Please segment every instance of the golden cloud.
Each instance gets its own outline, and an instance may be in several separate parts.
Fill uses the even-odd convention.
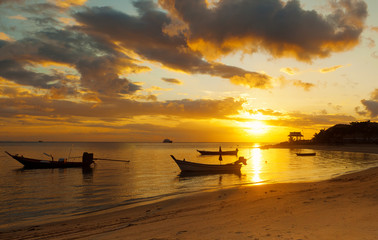
[[[258,40],[250,36],[246,37],[231,37],[225,40],[221,44],[214,41],[210,41],[201,37],[193,39],[188,39],[188,45],[191,50],[195,52],[197,51],[201,53],[208,61],[213,61],[225,55],[236,51],[241,50],[246,53],[252,53],[257,51]]]
[[[332,67],[327,68],[323,68],[319,70],[319,72],[324,73],[332,72],[340,68],[345,67],[341,65],[337,65]]]
[[[194,51],[200,52],[207,59],[212,60],[233,52],[240,51],[252,52],[258,50],[264,50],[276,57],[293,57],[303,61],[311,62],[313,58],[329,56],[332,52],[347,51],[358,44],[360,35],[364,28],[364,23],[367,16],[367,4],[362,1],[341,0],[330,3],[331,13],[326,16],[315,11],[308,11],[302,8],[299,1],[281,1],[277,0],[265,1],[211,1],[211,8],[206,0],[188,1],[160,0],[159,3],[175,17],[179,17],[186,29],[180,31],[186,35],[189,47]],[[263,8],[265,14],[260,13]]]
[[[303,88],[305,91],[309,91],[311,88],[315,86],[313,83],[304,82],[301,80],[293,80],[287,79],[283,76],[280,76],[277,80],[281,85],[282,87],[289,84],[294,86]]]
[[[67,96],[73,95],[77,92],[72,92],[72,89],[65,86],[60,86],[62,87],[52,87],[49,91],[48,97],[51,99],[65,99],[69,97]]]
[[[12,86],[14,87],[4,86],[0,86],[0,97],[14,98],[21,97],[28,97],[32,96],[31,92],[28,90],[23,88]]]
[[[215,44],[213,43],[200,38],[194,40],[188,41],[188,45],[191,50],[195,52],[197,51],[201,53],[207,59],[211,61],[212,61],[218,58],[224,54],[221,48]]]
[[[13,39],[6,34],[7,33],[1,32],[0,33],[0,40],[9,41],[13,41]]]
[[[63,23],[63,24],[72,26],[74,25],[78,25],[78,23],[74,18],[60,17],[59,16],[58,20]]]
[[[59,7],[64,8],[68,8],[74,6],[80,6],[84,5],[87,1],[88,0],[48,0]]]
[[[89,102],[101,103],[102,102],[100,98],[98,97],[96,93],[90,92],[83,92],[81,96],[82,100]]]
[[[270,80],[271,82],[271,77],[267,75],[263,74],[255,73],[246,73],[246,74],[238,76],[238,75],[233,76],[230,78],[230,82],[234,84],[239,85],[245,86],[251,88],[257,88],[266,89],[271,87]]]
[[[16,16],[10,16],[9,19],[23,20],[27,20],[27,18],[23,16],[19,15],[14,15]]]
[[[293,83],[294,86],[302,87],[305,91],[309,91],[311,88],[315,86],[314,84],[301,81],[302,80],[294,80]]]
[[[281,68],[280,71],[285,73],[289,75],[294,75],[298,73],[299,71],[299,69],[297,68],[284,67],[286,68]]]

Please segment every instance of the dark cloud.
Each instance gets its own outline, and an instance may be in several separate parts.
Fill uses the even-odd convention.
[[[165,27],[172,23],[171,18],[164,12],[156,8],[156,6],[148,1],[144,1],[143,4],[137,4],[140,16],[133,16],[120,12],[108,7],[103,7],[89,8],[85,11],[79,12],[74,15],[77,21],[83,25],[78,29],[90,35],[102,36],[102,40],[107,40],[118,41],[125,48],[133,51],[143,58],[149,60],[158,62],[170,68],[194,74],[207,74],[229,79],[236,77],[245,79],[245,76],[254,76],[248,78],[248,84],[242,84],[250,87],[265,88],[270,87],[270,77],[264,74],[249,71],[236,67],[218,63],[211,63],[204,60],[202,54],[189,48],[187,44],[187,40],[185,34],[180,34],[172,36],[164,32]],[[237,84],[241,81],[232,81],[233,83]]]
[[[360,107],[356,107],[355,109],[358,114],[371,117],[374,118],[378,117],[378,89],[375,89],[371,94],[371,95],[370,99],[366,100],[366,99],[361,100],[362,105],[364,106],[365,110],[361,110]]]
[[[21,4],[18,6],[20,10],[21,10],[28,13],[33,14],[37,16],[41,15],[41,12],[43,12],[43,16],[48,16],[47,18],[49,19],[58,13],[56,12],[62,9],[57,6],[58,5],[47,3],[30,3],[30,1],[25,1],[25,3],[21,5]]]
[[[45,9],[49,13],[41,17],[35,18],[31,17],[32,21],[36,22],[40,30],[31,34],[26,38],[11,42],[1,41],[0,46],[0,59],[5,61],[0,71],[0,75],[7,79],[23,85],[28,85],[40,88],[61,88],[61,82],[65,81],[64,77],[46,71],[40,72],[30,69],[47,62],[52,63],[64,64],[68,67],[76,70],[81,76],[80,87],[102,94],[116,96],[120,94],[133,94],[142,88],[130,82],[127,78],[123,77],[125,73],[130,73],[142,71],[148,68],[136,65],[134,60],[124,54],[123,49],[128,49],[133,51],[143,58],[161,63],[167,67],[190,73],[205,74],[231,79],[233,83],[250,87],[265,88],[270,87],[270,77],[266,75],[248,71],[239,68],[218,63],[210,63],[202,59],[202,54],[189,50],[184,35],[172,36],[165,34],[163,30],[171,21],[168,15],[157,8],[151,1],[135,2],[140,16],[131,16],[107,7],[97,8],[88,8],[75,14],[76,20],[84,25],[57,29],[51,26],[61,27],[53,16],[53,12],[59,9],[53,4],[35,4],[28,10],[30,14],[37,10]],[[29,82],[25,76],[32,76]]]
[[[20,114],[34,116],[57,117],[78,117],[101,118],[104,116],[111,118],[129,118],[142,115],[155,115],[178,116],[188,118],[200,119],[205,118],[227,118],[226,115],[233,115],[237,114],[239,110],[242,110],[242,105],[245,101],[228,98],[221,100],[193,100],[187,99],[162,102],[140,102],[126,99],[102,98],[103,102],[100,104],[78,102],[74,102],[63,100],[48,99],[45,97],[20,97],[14,98],[0,98],[0,105],[5,107],[0,108],[0,117],[16,117]]]
[[[23,65],[16,61],[12,60],[0,60],[0,76],[2,77],[18,83],[24,85],[32,86],[40,88],[49,88],[53,86],[53,84],[49,84],[49,82],[56,80],[60,77],[58,76],[50,75],[42,73],[31,71],[26,69],[27,64]],[[1,48],[0,53],[1,55]]]
[[[12,3],[14,4],[18,3],[16,4],[24,2],[26,0],[0,0],[0,4]]]
[[[366,100],[365,99],[361,100],[362,105],[363,104],[367,111],[367,114],[373,118],[377,117],[378,115],[378,101],[376,100]]]
[[[62,23],[58,21],[58,20],[53,17],[30,17],[29,16],[28,21],[34,21],[39,27],[43,27],[44,26],[49,27],[53,25],[62,25]]]
[[[332,52],[348,50],[357,44],[367,16],[367,6],[364,1],[356,0],[346,0],[336,1],[330,7],[332,13],[326,16],[313,11],[308,11],[301,8],[299,1],[291,0],[285,3],[279,0],[227,0],[219,1],[214,8],[208,8],[205,0],[195,0],[191,1],[179,0],[160,0],[161,4],[174,15],[179,17],[187,27],[188,40],[193,48],[207,55],[211,58],[239,50],[252,51],[263,49],[277,57],[292,56],[304,61],[311,61],[312,58],[329,56]]]
[[[41,88],[61,87],[60,85],[67,79],[62,75],[45,73],[29,70],[32,67],[42,63],[62,64],[75,69],[81,74],[81,87],[98,93],[107,95],[122,94],[132,94],[141,89],[140,86],[131,83],[128,79],[120,77],[125,69],[130,69],[129,72],[138,71],[144,68],[134,64],[131,59],[123,54],[116,51],[109,45],[103,44],[95,39],[83,34],[66,30],[47,29],[28,38],[13,42],[0,41],[0,76],[20,84]],[[50,83],[57,80],[55,84]]]
[[[4,46],[8,43],[7,41],[3,40],[0,39],[0,48]]]
[[[378,88],[374,90],[371,94],[371,99],[374,100],[378,100]]]
[[[174,78],[162,78],[162,80],[169,83],[181,85],[182,83],[183,82],[179,80]]]
[[[101,94],[111,95],[113,93],[127,94],[131,94],[141,89],[141,87],[130,82],[128,79],[119,77],[122,68],[132,64],[128,64],[128,59],[120,57],[107,56],[105,57],[98,57],[82,59],[77,62],[76,66],[81,75],[81,82],[82,86],[86,87],[92,90]]]

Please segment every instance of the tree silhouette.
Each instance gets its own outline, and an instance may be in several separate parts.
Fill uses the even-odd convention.
[[[319,133],[315,133],[312,139],[312,143],[329,144],[333,144],[356,143],[378,143],[378,122],[370,122],[370,120],[363,122],[352,122],[349,124],[337,124],[327,129],[328,130],[322,129]]]

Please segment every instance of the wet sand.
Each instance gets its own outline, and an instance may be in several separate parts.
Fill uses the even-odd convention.
[[[21,229],[10,229],[0,233],[0,239],[156,239],[276,239],[377,239],[378,233],[378,168],[373,168],[360,172],[346,175],[326,181],[307,183],[293,183],[244,186],[208,192],[203,192],[179,198],[170,199],[142,206],[99,214],[95,216],[87,216],[64,221],[32,226]]]

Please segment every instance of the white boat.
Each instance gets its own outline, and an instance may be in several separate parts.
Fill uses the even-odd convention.
[[[190,162],[185,160],[180,160],[176,159],[172,154],[171,156],[176,163],[179,167],[182,172],[196,172],[217,173],[235,173],[240,172],[240,171],[242,164],[246,165],[246,159],[243,157],[239,157],[239,160],[238,160],[233,163],[220,165],[214,164],[206,164]]]

